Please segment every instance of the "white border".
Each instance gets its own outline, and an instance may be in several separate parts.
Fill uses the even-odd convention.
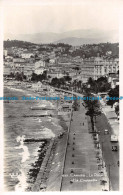
[[[2,27],[0,33],[0,51],[4,50],[3,49],[3,31],[2,33],[3,27],[3,11],[2,7],[7,6],[23,6],[44,5],[53,5],[51,6],[58,5],[67,5],[71,4],[76,5],[84,3],[84,1],[80,0],[29,0],[31,1],[27,0],[1,0],[0,5],[0,27]],[[119,28],[120,36],[119,34],[120,52],[120,95],[122,95],[123,96],[123,52],[123,1],[117,0],[108,0],[108,2],[116,3],[120,3],[119,18]],[[109,193],[113,195],[114,194],[123,194],[123,161],[122,163],[123,155],[122,149],[123,147],[122,141],[123,135],[123,122],[122,118],[123,112],[123,99],[120,103],[120,163],[121,161],[120,170],[120,192],[87,192],[81,191],[82,192],[77,192],[78,195],[79,193],[86,194],[92,194],[90,195]],[[3,194],[11,194],[11,192],[3,192],[3,187],[2,189],[3,183],[3,173],[2,175],[3,169],[3,131],[1,131],[2,128],[3,130],[3,120],[1,116],[2,116],[3,112],[3,106],[2,102],[0,102],[0,139],[1,137],[0,146],[0,175],[1,173],[0,182],[0,190],[2,193]],[[0,85],[1,83],[0,92],[0,96],[3,96],[3,87],[2,89],[3,83],[3,66],[2,68],[3,60],[3,54],[1,51],[0,56]],[[62,192],[60,192],[45,192],[45,194],[58,194]],[[64,192],[64,194],[68,195],[69,193],[72,194],[77,193],[75,192]],[[88,2],[97,1],[98,3],[98,0],[85,0],[85,2],[88,1]],[[19,192],[15,192],[13,193],[21,194],[23,194]],[[38,193],[36,192],[34,193],[30,193],[33,194]],[[26,191],[24,194],[26,193],[27,195]],[[103,1],[105,0],[101,0]]]

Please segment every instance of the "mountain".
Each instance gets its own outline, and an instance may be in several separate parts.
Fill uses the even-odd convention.
[[[85,38],[81,38],[69,37],[68,38],[62,39],[59,40],[54,42],[55,44],[59,43],[63,43],[75,46],[77,46],[85,44],[94,44],[103,43],[107,42],[107,39],[92,39],[94,38],[91,39],[87,38],[89,39]]]
[[[5,38],[5,40],[8,39],[13,40],[17,39],[15,40],[19,40],[35,43],[40,43],[38,44],[43,43],[51,43],[58,40],[58,38],[60,38],[62,37],[58,37],[57,34],[58,33],[54,33],[47,32],[45,33],[28,34],[20,34],[16,35],[12,34],[5,34],[4,40]]]
[[[49,43],[65,43],[73,45],[89,44],[93,43],[108,42],[118,42],[118,33],[116,30],[108,31],[104,31],[93,29],[88,29],[84,30],[82,29],[78,29],[80,30],[75,30],[62,33],[58,33],[48,32],[44,33],[28,34],[21,34],[17,35],[11,34],[5,34],[5,41],[6,39],[15,40],[20,40],[35,43],[39,44],[44,43],[42,44]]]

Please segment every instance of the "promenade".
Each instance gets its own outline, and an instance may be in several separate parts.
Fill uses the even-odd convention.
[[[85,108],[80,103],[80,107],[79,111],[74,111],[73,113],[71,125],[70,130],[66,155],[65,164],[62,177],[61,189],[59,190],[64,191],[102,191],[102,187],[100,184],[103,176],[99,173],[97,161],[96,156],[97,151],[94,147],[93,138],[92,140],[91,134],[88,133],[88,125],[87,120],[85,116]]]
[[[117,165],[117,159],[119,159],[118,154],[111,151],[110,134],[106,135],[104,133],[104,129],[109,129],[111,134],[111,127],[106,117],[103,113],[99,116],[97,118],[96,124],[95,128],[96,128],[100,131],[99,140],[101,147],[98,148],[95,144],[94,138],[93,134],[89,134],[89,129],[88,122],[86,114],[86,110],[81,101],[80,102],[80,106],[78,111],[73,111],[71,117],[70,123],[68,125],[68,134],[67,131],[61,139],[60,139],[55,152],[55,156],[53,158],[49,175],[47,179],[46,186],[46,191],[100,191],[107,190],[105,191],[111,190],[115,191],[119,189],[119,169]],[[62,91],[79,96],[82,94],[68,91],[61,90]],[[110,167],[110,174],[109,172],[109,165]],[[103,166],[101,165],[103,160]],[[111,181],[109,185],[109,180]],[[110,180],[108,177],[110,176]]]

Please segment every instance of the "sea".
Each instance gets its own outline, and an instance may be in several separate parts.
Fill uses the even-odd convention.
[[[47,142],[43,141],[38,142],[37,139],[51,139],[58,135],[60,131],[61,132],[65,130],[63,128],[60,124],[60,120],[57,116],[56,107],[56,103],[50,101],[42,100],[36,101],[38,100],[21,100],[22,96],[30,97],[35,97],[36,94],[33,92],[21,89],[18,89],[7,87],[4,90],[4,97],[11,97],[16,96],[20,100],[12,100],[4,102],[4,185],[5,191],[28,191],[31,182],[34,183],[36,175],[40,168],[40,163],[38,162],[39,156],[44,147],[46,147]],[[36,107],[46,107],[54,108],[54,110],[32,110],[31,107]],[[31,139],[36,140],[33,142],[25,142],[25,139]],[[38,115],[46,115],[48,116],[43,117]],[[38,167],[36,170],[36,162]],[[48,114],[53,114],[51,116]],[[42,157],[43,159],[43,154]]]

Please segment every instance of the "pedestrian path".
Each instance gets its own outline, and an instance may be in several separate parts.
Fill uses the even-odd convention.
[[[100,171],[98,168],[97,157],[96,159],[97,152],[94,146],[92,135],[88,133],[88,125],[85,113],[85,108],[81,105],[80,104],[80,109],[79,111],[73,112],[73,115],[71,124],[67,150],[65,162],[65,166],[64,168],[62,180],[61,191],[102,191],[103,186],[101,184],[101,179],[102,181],[104,175],[100,173]]]

